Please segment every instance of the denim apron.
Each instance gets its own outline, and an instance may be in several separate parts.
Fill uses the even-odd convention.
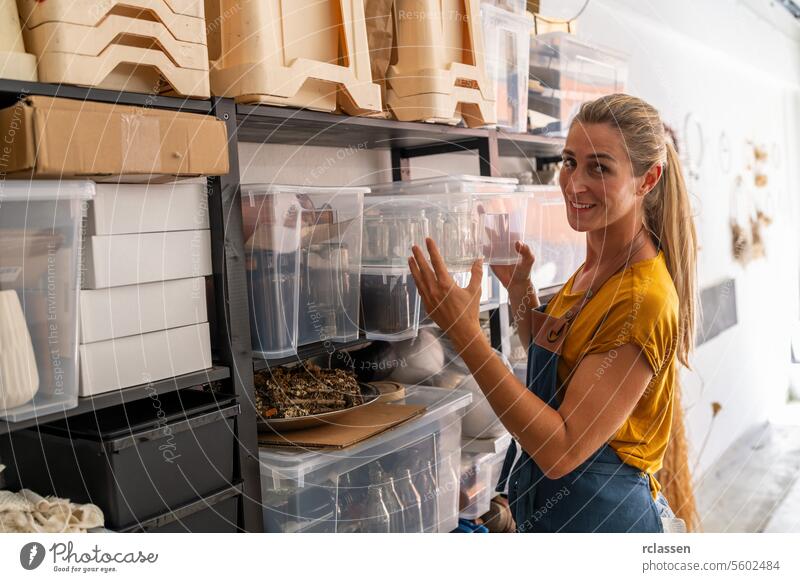
[[[576,469],[561,478],[549,479],[527,453],[522,449],[516,464],[517,446],[513,440],[506,455],[497,491],[503,491],[508,486],[509,505],[516,522],[518,532],[625,532],[658,533],[663,532],[660,510],[651,495],[648,474],[622,461],[608,443],[604,444]],[[554,409],[559,407],[557,367],[563,343],[571,323],[606,280],[625,266],[629,258],[643,247],[641,232],[633,241],[641,243],[624,257],[621,266],[614,260],[604,276],[600,274],[578,302],[576,308],[567,312],[562,319],[545,314],[547,303],[532,311],[532,340],[528,353],[527,380],[528,389]]]

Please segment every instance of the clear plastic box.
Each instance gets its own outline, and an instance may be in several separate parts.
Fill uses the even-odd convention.
[[[519,256],[515,248],[515,242],[524,240],[529,201],[533,195],[526,186],[515,187],[513,192],[493,195],[480,195],[476,198],[478,211],[481,215],[484,233],[483,238],[483,254],[485,265],[507,265],[516,263]]]
[[[552,32],[534,36],[531,40],[529,71],[529,85],[528,108],[555,119],[543,127],[533,127],[533,133],[565,137],[571,121],[582,103],[610,94],[625,92],[628,72],[628,61],[626,56],[611,50],[580,41],[573,35],[563,32]]]
[[[80,281],[82,222],[94,193],[94,183],[87,181],[5,181],[0,182],[0,417],[10,421],[19,421],[75,407],[78,401],[78,304]]]
[[[421,416],[346,449],[310,451],[299,448],[260,448],[262,498],[265,532],[450,532],[457,526],[461,429],[459,416],[472,399],[468,393],[425,387],[407,388],[406,396],[396,403],[425,405],[426,410]]]
[[[525,240],[531,247],[536,258],[533,270],[532,279],[536,287],[540,289],[562,284],[570,277],[585,260],[585,234],[574,230],[568,223],[564,198],[558,186],[532,186],[536,191],[529,205]]]
[[[528,81],[531,35],[534,19],[523,11],[520,15],[489,4],[481,4],[481,15],[483,23],[485,57],[487,72],[495,87],[497,126],[513,132],[526,133],[528,126]]]
[[[386,341],[400,341],[417,337],[420,320],[421,300],[409,268],[398,268],[394,269],[370,267],[362,267],[361,284],[361,322],[367,339]]]
[[[489,511],[491,500],[497,495],[496,490],[506,451],[496,453],[462,453],[461,458],[460,495],[460,518],[472,520],[477,519]]]
[[[516,14],[525,14],[527,10],[527,5],[526,0],[482,0],[481,5],[489,5],[509,11]]]
[[[267,357],[285,356],[295,352],[296,347],[320,341],[351,341],[358,338],[358,326],[362,229],[363,198],[368,188],[326,188],[268,184],[242,185],[242,204],[250,286],[254,351]]]

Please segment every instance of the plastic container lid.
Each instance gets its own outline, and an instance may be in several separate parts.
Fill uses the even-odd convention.
[[[382,195],[409,194],[414,195],[460,193],[496,192],[513,192],[518,182],[516,178],[489,177],[470,175],[456,175],[377,184],[371,186],[371,195]]]
[[[472,395],[464,390],[421,387],[406,387],[406,397],[393,403],[426,405],[426,412],[418,417],[343,450],[305,451],[298,449],[281,449],[261,448],[259,452],[259,461],[273,472],[273,479],[280,480],[284,479],[296,482],[298,487],[305,487],[305,476],[326,467],[348,459],[363,457],[368,461],[371,457],[371,452],[396,439],[418,430],[423,426],[434,423],[448,415],[458,412],[468,406],[472,399]]]
[[[95,197],[95,183],[88,180],[5,180],[0,183],[0,201],[32,201],[41,200],[45,201],[65,199],[89,200]]]
[[[370,187],[325,187],[263,183],[251,183],[241,185],[242,190],[247,191],[249,195],[257,196],[262,195],[295,194],[330,194],[334,193],[349,194],[366,194],[370,192]],[[251,190],[256,192],[250,194]]]

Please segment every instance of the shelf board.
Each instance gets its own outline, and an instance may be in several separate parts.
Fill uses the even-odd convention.
[[[0,420],[0,435],[32,426],[62,419],[149,397],[154,394],[162,394],[187,388],[204,385],[231,377],[229,368],[222,366],[214,366],[211,368],[150,383],[109,392],[86,398],[79,398],[78,406],[74,408],[57,412],[15,423]]]
[[[551,137],[529,134],[523,134],[507,133],[502,131],[498,131],[498,147],[500,156],[519,157],[559,157],[565,144],[565,138]]]
[[[263,105],[251,105],[237,104],[238,141],[305,146],[347,147],[362,149],[412,149],[446,145],[451,147],[441,148],[452,152],[473,150],[477,140],[487,140],[495,130],[483,128],[468,128],[420,122],[404,122],[388,119],[350,116],[331,113]],[[564,139],[524,134],[514,134],[496,131],[500,155],[523,157],[530,156],[554,156],[560,154]]]
[[[348,342],[318,342],[302,346],[298,349],[297,354],[284,357],[274,358],[261,358],[254,355],[254,371],[264,370],[273,367],[281,366],[298,363],[311,358],[323,355],[329,355],[339,351],[346,351],[366,346],[373,341],[362,337],[356,340]]]
[[[277,143],[281,144],[344,147],[348,146],[363,149],[410,148],[434,144],[466,142],[487,136],[487,130],[456,127],[440,124],[416,122],[402,122],[386,119],[341,115],[332,113],[272,106],[237,104],[238,140],[260,143]]]
[[[178,97],[170,97],[145,93],[137,93],[61,84],[54,84],[4,79],[0,79],[0,107],[8,107],[25,97],[31,95],[37,95],[89,101],[137,106],[146,108],[176,110],[207,114],[211,112],[212,105],[210,100],[193,99]]]

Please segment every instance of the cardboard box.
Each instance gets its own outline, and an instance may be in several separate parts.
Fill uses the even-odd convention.
[[[80,291],[81,343],[85,344],[207,322],[206,283],[204,277],[94,290]]]
[[[81,370],[80,396],[85,397],[160,380],[209,368],[213,365],[211,359],[209,325],[204,323],[195,325],[88,344],[80,346]]]
[[[85,258],[82,285],[82,289],[99,289],[129,285],[139,285],[152,282],[212,275],[210,239],[210,232],[206,230],[186,231],[89,237],[84,247]]]
[[[109,235],[209,229],[208,202],[205,184],[190,184],[98,184],[95,189],[96,193],[94,200],[90,203],[88,213],[88,235]]]
[[[7,139],[0,147],[0,172],[17,176],[49,177],[90,176],[119,180],[121,176],[138,177],[139,181],[158,179],[166,175],[173,176],[221,175],[229,173],[227,134],[224,122],[211,116],[146,108],[37,96],[30,96],[7,108],[0,110],[0,129]]]

